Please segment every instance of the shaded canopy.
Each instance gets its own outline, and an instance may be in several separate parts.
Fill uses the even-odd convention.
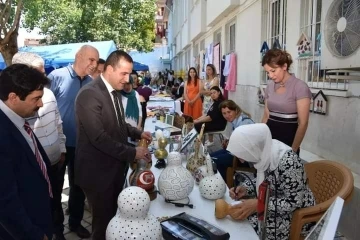
[[[115,43],[112,41],[101,41],[99,42],[94,42],[74,43],[54,45],[34,46],[25,47],[19,48],[19,52],[32,52],[37,54],[43,58],[45,62],[45,68],[47,73],[51,72],[54,69],[66,66],[74,62],[76,53],[82,45],[90,45],[96,48],[99,52],[100,57],[106,60],[110,53],[117,49]],[[145,71],[149,69],[148,66],[134,61],[134,70],[139,71]],[[1,54],[0,55],[0,69],[3,69],[7,66]]]

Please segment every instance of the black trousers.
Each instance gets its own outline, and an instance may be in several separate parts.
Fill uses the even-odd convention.
[[[275,121],[271,119],[268,119],[267,124],[271,132],[272,136],[272,138],[282,142],[291,147],[293,143],[298,127],[298,123],[287,123]],[[297,152],[298,156],[300,156],[300,147]]]
[[[224,125],[220,124],[217,124],[213,122],[206,122],[205,124],[204,133],[211,131],[219,131],[224,130],[226,126],[226,121]],[[199,134],[201,130],[201,128],[203,123],[197,123],[193,125],[195,126],[194,127]]]
[[[122,181],[115,181],[110,187],[103,191],[99,192],[92,190],[84,189],[89,204],[92,210],[92,240],[105,240],[106,229],[111,219],[116,215],[117,209],[117,200],[119,195],[123,188]],[[118,175],[117,179],[123,178],[125,176]]]
[[[74,171],[75,151],[75,147],[70,147],[66,146],[66,151],[67,151],[64,164],[60,171],[61,176],[61,180],[59,181],[59,185],[63,188],[66,165],[68,168],[68,177],[70,188],[68,204],[69,214],[69,228],[77,228],[81,223],[82,218],[84,213],[85,195],[83,191],[79,186],[75,185],[74,179]]]
[[[62,190],[62,186],[60,186],[61,181],[63,184],[64,180],[64,176],[61,173],[61,169],[59,163],[56,164],[51,166],[50,172],[51,170],[52,182],[51,180],[52,187],[53,197],[51,201],[53,220],[54,234],[62,234],[64,230],[64,224],[63,226],[64,219],[64,215],[62,207],[61,198]]]

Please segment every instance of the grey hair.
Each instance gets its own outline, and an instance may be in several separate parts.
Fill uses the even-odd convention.
[[[32,67],[36,68],[44,66],[44,62],[43,58],[38,55],[34,53],[28,52],[19,52],[15,54],[12,59],[12,64],[24,64],[30,67]]]

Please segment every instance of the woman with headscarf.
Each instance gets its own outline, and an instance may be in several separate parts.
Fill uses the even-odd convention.
[[[269,128],[266,124],[259,123],[241,126],[235,129],[230,138],[227,150],[240,159],[252,163],[257,170],[257,177],[253,183],[246,181],[240,186],[230,189],[230,197],[237,200],[254,195],[253,199],[242,200],[242,202],[231,207],[232,217],[239,220],[248,219],[259,235],[258,221],[256,213],[258,201],[255,196],[259,189],[260,184],[264,181],[268,182],[269,190],[269,198],[265,221],[266,227],[266,239],[277,239],[275,240],[289,239],[290,228],[293,212],[297,209],[315,205],[315,200],[313,194],[308,185],[306,179],[306,175],[303,163],[297,154],[287,145],[279,141],[272,138]],[[303,227],[303,234],[310,230],[311,224],[308,224]],[[254,192],[254,184],[257,188]]]

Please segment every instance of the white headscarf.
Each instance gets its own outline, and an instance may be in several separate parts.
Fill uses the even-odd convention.
[[[258,190],[260,184],[264,181],[265,175],[265,171],[269,169],[271,171],[275,170],[278,167],[280,159],[282,158],[286,151],[291,150],[289,146],[277,140],[272,139],[271,133],[267,125],[262,123],[253,124],[243,125],[236,128],[231,135],[229,141],[227,149],[231,154],[246,161],[254,164],[254,166],[257,170],[257,179],[256,186]]]

